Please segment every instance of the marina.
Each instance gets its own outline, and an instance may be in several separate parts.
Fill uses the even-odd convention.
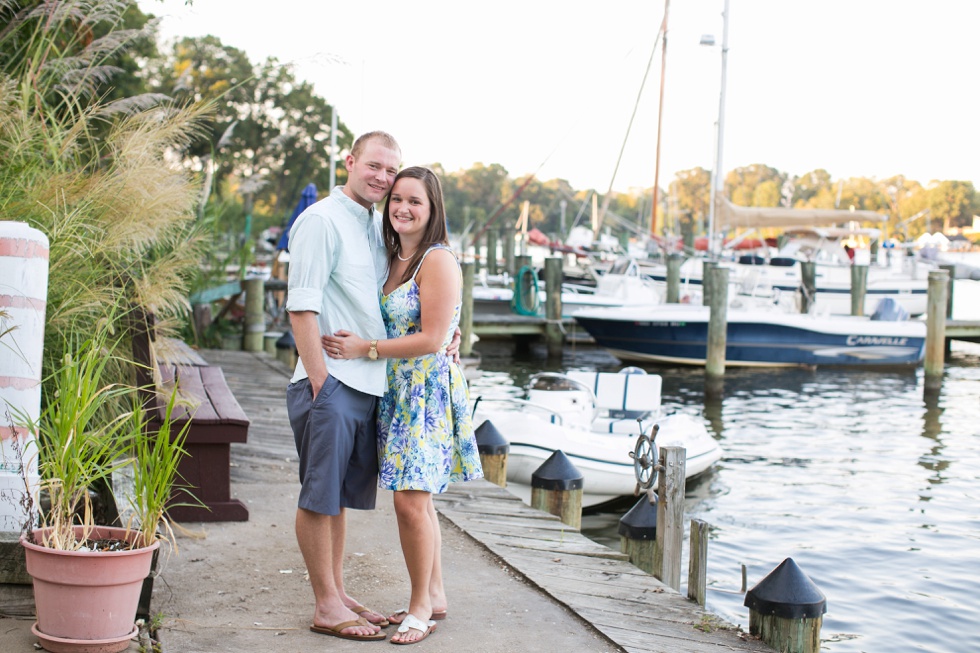
[[[980,432],[975,425],[980,391],[980,345],[953,340],[938,394],[924,393],[924,369],[879,371],[836,368],[730,369],[725,372],[723,399],[705,400],[703,369],[645,365],[646,371],[663,376],[663,405],[700,414],[726,455],[700,482],[687,485],[685,517],[701,519],[711,525],[706,608],[733,623],[747,626],[741,593],[741,565],[746,565],[749,587],[786,556],[794,559],[828,598],[822,633],[822,650],[834,652],[976,650],[980,643],[974,628],[980,617],[972,588],[980,579],[976,542],[980,534],[975,505],[980,457]],[[530,375],[545,370],[615,371],[623,363],[601,348],[568,341],[560,359],[549,356],[541,343],[518,352],[510,342],[479,342],[481,375],[471,381],[471,393],[518,396]],[[956,280],[954,319],[976,323],[980,297],[976,282]],[[600,542],[614,545],[621,511],[584,516],[583,532]]]

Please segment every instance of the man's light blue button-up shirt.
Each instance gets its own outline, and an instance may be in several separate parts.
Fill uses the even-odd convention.
[[[386,338],[386,334],[379,303],[379,292],[386,275],[387,259],[382,237],[380,213],[374,209],[366,209],[344,194],[342,187],[335,187],[329,196],[308,208],[295,221],[289,233],[289,268],[287,310],[291,312],[310,311],[316,313],[320,334],[332,334],[339,330],[347,330],[369,340]],[[386,389],[386,360],[372,361],[365,357],[354,359],[330,359],[322,351],[329,374],[350,387],[371,395],[382,396]],[[303,363],[299,360],[292,378],[292,383],[307,377]]]

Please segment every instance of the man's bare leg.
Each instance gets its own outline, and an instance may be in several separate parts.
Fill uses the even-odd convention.
[[[343,520],[339,527],[335,527],[332,532],[333,574],[336,592],[345,606],[349,609],[362,606],[359,602],[347,595],[344,585],[343,566],[346,537],[346,520]],[[376,626],[385,619],[384,615],[371,611],[365,611],[357,614]]]
[[[337,580],[335,576],[336,565],[335,560],[339,559],[342,566],[343,554],[343,546],[337,551],[335,533],[339,532],[342,538],[346,534],[344,510],[338,515],[324,515],[299,508],[297,512],[295,529],[298,543],[306,564],[315,597],[314,625],[329,628],[346,621],[356,620],[360,617],[345,606],[341,595],[337,590]],[[375,626],[353,626],[342,630],[345,634],[358,635],[369,635],[379,631]]]

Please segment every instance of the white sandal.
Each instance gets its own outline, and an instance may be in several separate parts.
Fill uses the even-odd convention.
[[[411,614],[407,614],[397,630],[398,633],[407,633],[410,629],[414,629],[422,633],[421,637],[413,641],[396,641],[393,639],[389,640],[392,644],[401,645],[405,645],[414,644],[422,641],[435,631],[437,626],[436,622],[432,620],[425,622]]]

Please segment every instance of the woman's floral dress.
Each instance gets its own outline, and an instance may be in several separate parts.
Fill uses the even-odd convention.
[[[483,474],[470,414],[466,381],[459,366],[444,353],[453,336],[459,321],[461,305],[459,301],[440,352],[412,358],[388,360],[388,390],[379,403],[378,421],[380,468],[379,487],[391,490],[419,490],[434,493],[443,493],[450,483],[481,478]],[[388,339],[419,332],[421,325],[419,288],[415,281],[418,267],[413,276],[386,296],[382,292],[380,301]],[[443,246],[435,246],[426,251],[426,257],[432,250]]]

